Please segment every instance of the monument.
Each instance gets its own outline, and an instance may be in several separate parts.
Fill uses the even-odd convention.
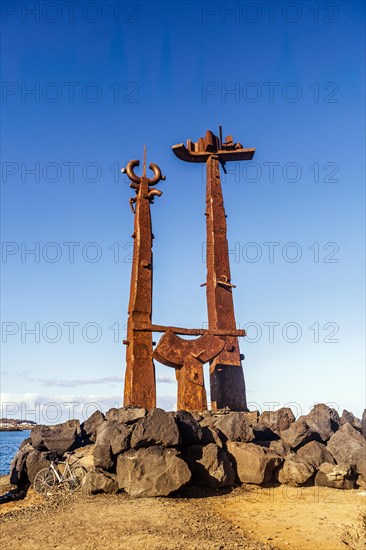
[[[230,135],[223,143],[221,127],[218,138],[210,130],[195,143],[188,139],[187,146],[180,144],[173,146],[173,151],[178,158],[186,162],[206,163],[206,260],[207,270],[206,291],[208,314],[208,329],[192,329],[152,324],[152,287],[153,281],[152,236],[150,205],[156,196],[161,196],[162,192],[152,187],[164,179],[158,166],[152,163],[149,167],[155,175],[150,179],[146,177],[146,153],[145,149],[142,177],[134,174],[134,168],[140,164],[138,160],[130,161],[125,170],[137,195],[129,201],[134,214],[134,243],[127,331],[126,371],[124,397],[124,406],[137,406],[149,409],[156,407],[156,393],[154,359],[165,365],[175,369],[178,386],[177,407],[189,411],[207,409],[207,402],[203,372],[203,364],[210,362],[211,409],[227,408],[238,411],[247,409],[245,385],[238,338],[245,335],[245,331],[236,328],[232,291],[235,286],[231,281],[227,236],[226,216],[224,207],[220,176],[220,165],[225,169],[226,162],[252,159],[256,149],[244,147],[239,143],[234,143]],[[164,333],[154,351],[152,337],[152,332]],[[184,339],[177,335],[200,336],[192,341]]]

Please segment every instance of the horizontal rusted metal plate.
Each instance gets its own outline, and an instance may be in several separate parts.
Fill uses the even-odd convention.
[[[199,152],[189,151],[187,147],[183,143],[172,146],[172,149],[174,153],[179,159],[187,162],[196,163],[205,163],[208,159],[213,153],[208,151],[203,152]],[[244,148],[230,151],[219,150],[214,154],[217,154],[222,162],[226,162],[244,160],[251,160],[253,157],[255,152],[255,148]]]

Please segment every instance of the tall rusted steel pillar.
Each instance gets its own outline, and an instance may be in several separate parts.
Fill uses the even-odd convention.
[[[206,255],[207,271],[206,291],[208,312],[208,332],[215,332],[222,330],[229,332],[236,329],[232,291],[231,275],[230,271],[226,219],[220,177],[220,163],[224,166],[227,161],[249,160],[254,156],[255,148],[245,148],[239,143],[234,143],[231,136],[227,136],[225,142],[222,142],[220,127],[220,139],[209,131],[195,143],[188,140],[187,145],[181,144],[173,146],[173,150],[177,157],[188,162],[205,162],[207,175],[206,182],[206,221],[207,243]],[[223,350],[210,361],[211,408],[216,409],[227,407],[232,410],[247,410],[245,385],[238,339],[235,335],[221,336],[226,341]]]
[[[206,230],[207,234],[206,253],[207,278],[206,289],[208,316],[208,330],[223,329],[236,329],[233,300],[228,248],[226,219],[220,177],[220,163],[218,155],[211,155],[206,162]],[[242,368],[238,337],[225,336],[225,348],[211,361],[210,369],[211,405],[213,409],[227,407],[232,410],[246,410],[247,406],[244,377]]]
[[[146,177],[146,162],[144,158],[143,176],[138,176],[133,172],[134,167],[139,165],[139,160],[134,160],[129,162],[125,170],[132,183],[131,187],[136,190],[136,197],[130,199],[130,205],[134,215],[134,242],[128,315],[126,348],[126,368],[124,394],[124,406],[135,406],[150,409],[156,407],[156,395],[155,372],[153,357],[152,332],[139,331],[138,328],[142,326],[151,325],[152,317],[152,288],[153,276],[152,233],[150,209],[150,204],[155,196],[160,196],[163,192],[149,187],[158,183],[161,179],[165,179],[157,165],[149,164],[154,173],[154,177],[150,179]]]

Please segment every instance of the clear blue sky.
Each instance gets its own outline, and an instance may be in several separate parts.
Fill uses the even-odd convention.
[[[158,163],[167,179],[159,186],[164,194],[152,207],[154,234],[154,323],[199,327],[207,321],[204,283],[205,183],[201,167],[180,162],[171,151],[172,145],[217,129],[218,123],[246,147],[257,147],[253,162],[232,166],[223,184],[228,221],[236,318],[249,334],[241,343],[250,408],[266,408],[294,403],[295,412],[306,412],[316,402],[330,402],[361,415],[364,404],[364,137],[365,3],[356,1],[275,3],[219,2],[105,2],[80,1],[73,9],[62,2],[3,2],[2,95],[3,126],[2,203],[2,388],[5,413],[19,415],[32,407],[39,411],[47,402],[59,403],[47,409],[47,421],[67,417],[67,402],[75,403],[75,414],[81,416],[84,403],[97,402],[104,410],[121,401],[125,363],[124,335],[129,289],[133,218],[127,202],[132,194],[126,179],[118,170],[133,158],[142,158],[143,144],[147,145],[148,161]],[[176,389],[173,370],[157,364],[158,404],[168,409],[174,407]]]

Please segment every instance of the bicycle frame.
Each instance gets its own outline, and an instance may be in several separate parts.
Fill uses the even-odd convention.
[[[69,463],[66,461],[62,462],[58,462],[55,464],[52,460],[50,467],[50,468],[54,473],[59,483],[61,483],[73,476],[72,475],[72,474]],[[58,464],[64,464],[65,466],[63,473],[59,472],[58,468],[57,467]]]

